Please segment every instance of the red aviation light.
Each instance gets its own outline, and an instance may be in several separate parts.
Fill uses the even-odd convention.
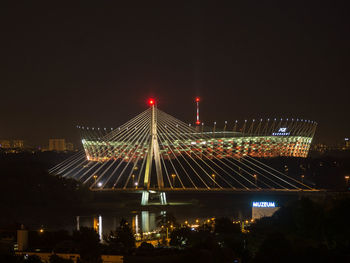
[[[155,100],[152,98],[151,97],[148,101],[148,103],[151,107],[152,106],[155,104]]]
[[[200,98],[198,97],[196,97],[195,101],[198,102],[200,101]]]

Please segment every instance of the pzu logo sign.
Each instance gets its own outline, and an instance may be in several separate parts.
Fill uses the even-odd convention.
[[[287,128],[286,127],[283,127],[279,128],[278,132],[275,132],[271,134],[274,136],[286,136],[290,135],[290,132],[287,132]]]

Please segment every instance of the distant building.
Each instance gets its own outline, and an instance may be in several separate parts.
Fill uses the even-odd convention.
[[[253,202],[252,207],[252,219],[254,220],[259,219],[263,217],[270,217],[280,208],[275,205],[275,202],[268,202],[264,201],[266,202]]]
[[[11,145],[9,140],[0,140],[0,148],[8,149],[11,148]]]
[[[24,147],[24,140],[13,140],[13,144],[12,142],[13,148],[18,148],[23,149]]]
[[[329,151],[329,147],[326,144],[320,143],[316,144],[314,144],[312,148],[312,150],[320,153],[325,153],[328,149]]]
[[[349,150],[350,148],[350,139],[348,138],[344,138],[344,145],[343,150]]]
[[[67,142],[66,145],[66,150],[69,151],[74,151],[74,147],[73,143]]]
[[[65,139],[49,139],[49,151],[66,151],[66,144]]]

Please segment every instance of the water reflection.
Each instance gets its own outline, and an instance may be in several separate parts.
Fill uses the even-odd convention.
[[[83,216],[76,216],[76,230],[80,230],[81,227],[85,227],[94,228],[96,232],[98,232],[100,239],[103,240],[103,235],[108,235],[111,231],[115,231],[118,227],[121,220],[126,219],[131,225],[133,232],[138,236],[147,235],[157,230],[157,224],[156,220],[157,216],[157,213],[148,211],[141,211],[137,212],[135,211],[127,215],[105,215]],[[165,214],[165,211],[161,211],[160,215],[161,214]]]

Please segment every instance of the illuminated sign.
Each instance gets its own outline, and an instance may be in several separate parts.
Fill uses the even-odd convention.
[[[290,135],[290,132],[287,132],[287,128],[286,127],[283,127],[279,128],[278,132],[275,132],[271,134],[274,136],[286,136]]]
[[[276,207],[275,204],[275,202],[253,202],[253,207],[267,207],[265,208],[272,207]]]

